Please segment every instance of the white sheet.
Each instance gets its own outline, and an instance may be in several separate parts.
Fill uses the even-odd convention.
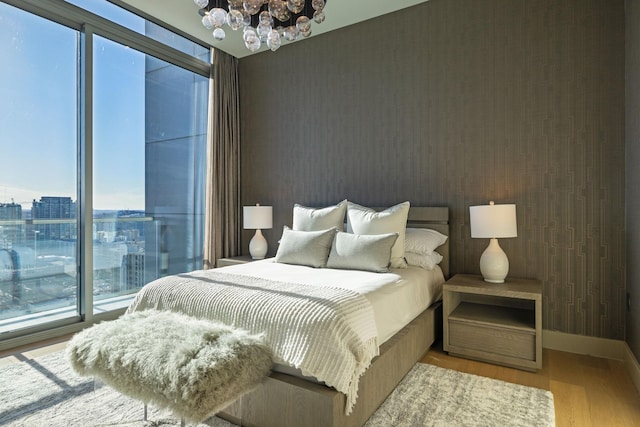
[[[352,270],[343,270],[323,268],[319,269],[309,267],[277,263],[269,259],[225,267],[219,271],[254,277],[263,277],[276,281],[305,284],[312,286],[328,286],[349,289],[365,296],[372,303],[380,345],[387,340],[409,323],[430,305],[442,297],[442,285],[445,280],[440,268],[429,271],[419,267],[410,266],[405,269],[394,269],[389,273],[376,273]]]

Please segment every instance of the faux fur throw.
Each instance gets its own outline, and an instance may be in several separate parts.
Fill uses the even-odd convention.
[[[357,398],[359,379],[379,352],[376,327],[371,304],[364,296],[353,291],[339,288],[277,282],[259,278],[223,273],[212,270],[203,270],[195,272],[164,277],[143,287],[128,309],[127,313],[147,309],[170,310],[185,313],[198,318],[209,318],[255,333],[264,333],[267,345],[273,350],[275,362],[299,368],[304,375],[313,376],[346,395],[345,414],[349,414]]]
[[[196,319],[177,313],[148,310],[127,315],[115,320],[97,324],[75,335],[67,346],[67,356],[74,370],[82,376],[95,376],[122,393],[145,402],[169,408],[178,415],[192,422],[199,422],[213,415],[256,386],[270,373],[272,362],[270,349],[263,344],[262,337],[215,322]]]

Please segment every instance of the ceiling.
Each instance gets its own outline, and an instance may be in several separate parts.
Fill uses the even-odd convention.
[[[188,34],[203,42],[239,58],[253,54],[244,45],[240,31],[235,31],[225,28],[227,34],[225,40],[217,41],[211,36],[211,31],[204,28],[200,22],[201,18],[198,13],[198,9],[193,0],[122,0],[122,1],[147,14],[151,15],[175,28]],[[321,24],[312,23],[312,37],[330,31],[350,25],[421,3],[428,0],[328,0],[325,9],[326,20]],[[269,50],[264,45],[258,52]]]

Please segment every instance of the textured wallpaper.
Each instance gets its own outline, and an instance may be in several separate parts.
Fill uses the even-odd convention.
[[[627,238],[627,290],[631,296],[631,306],[627,314],[627,321],[626,338],[637,359],[640,359],[640,265],[638,261],[640,257],[640,116],[640,4],[634,0],[626,0],[626,7],[626,97],[626,176]]]
[[[517,204],[518,238],[500,240],[510,260],[510,276],[537,278],[544,282],[543,328],[551,330],[617,339],[624,338],[625,316],[624,153],[624,0],[558,0],[536,1],[490,0],[431,0],[423,4],[268,52],[240,60],[242,136],[242,202],[274,205],[274,229],[264,232],[274,251],[283,225],[290,224],[293,203],[321,206],[347,198],[363,205],[386,206],[408,200],[414,205],[449,206],[451,227],[451,272],[479,273],[479,257],[489,241],[470,238],[468,206],[490,202]],[[245,248],[252,233],[244,232]]]

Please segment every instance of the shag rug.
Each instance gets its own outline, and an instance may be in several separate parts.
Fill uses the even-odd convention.
[[[115,320],[99,323],[76,334],[67,345],[66,353],[73,369],[82,376],[95,377],[122,393],[142,401],[171,409],[175,414],[197,424],[212,416],[261,383],[269,374],[273,363],[271,350],[265,345],[263,337],[217,322],[199,319],[168,311],[144,310],[123,316]]]
[[[366,427],[420,426],[555,426],[553,395],[548,391],[508,383],[424,364],[417,364],[367,423]],[[179,426],[179,420],[170,411],[149,407],[148,423],[143,422],[143,406],[140,402],[127,397],[106,386],[95,388],[92,380],[74,374],[62,351],[0,368],[0,426],[46,427],[136,427]],[[215,416],[196,427],[233,427],[233,425]]]

